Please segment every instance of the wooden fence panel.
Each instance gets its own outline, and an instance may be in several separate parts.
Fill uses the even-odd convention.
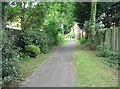
[[[105,39],[105,46],[109,48],[110,48],[110,30],[108,29],[104,29],[106,30]]]
[[[105,46],[109,48],[110,47],[112,46],[113,50],[118,51],[120,51],[120,27],[115,27],[117,28],[111,28],[113,29],[107,28],[105,28],[106,32],[105,37]]]
[[[120,53],[120,26],[118,29],[118,43],[117,41],[118,45],[118,50]]]

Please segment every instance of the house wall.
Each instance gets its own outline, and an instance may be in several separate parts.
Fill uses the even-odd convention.
[[[75,34],[75,38],[78,39],[80,39],[82,34],[81,35],[81,30],[77,23],[73,26],[73,33]]]

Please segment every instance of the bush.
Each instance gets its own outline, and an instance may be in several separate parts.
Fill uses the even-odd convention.
[[[99,52],[97,55],[99,57],[108,57],[108,53],[109,49],[105,47],[103,43],[101,44],[96,48],[100,51]]]
[[[109,65],[118,69],[120,68],[118,65],[120,64],[119,60],[120,62],[120,53],[116,51],[111,50],[111,49],[106,47],[102,44],[99,46],[98,47],[99,53],[96,55],[99,57],[104,57],[109,59],[104,61],[106,61],[110,64]]]
[[[80,41],[80,44],[83,44],[87,43],[87,40],[83,38],[83,39],[78,40]]]
[[[20,57],[19,60],[24,60],[25,61],[30,59],[30,56],[25,53],[20,53]]]
[[[29,45],[25,47],[27,48],[25,50],[30,57],[35,57],[39,55],[40,54],[40,50],[38,46],[33,45]]]
[[[114,66],[118,69],[120,69],[120,53],[118,52],[112,51],[109,56],[110,60],[114,65],[112,66]]]
[[[3,31],[0,33],[0,35],[2,38],[2,48],[1,46],[2,52],[2,85],[3,87],[8,85],[10,82],[15,81],[19,78],[20,78],[20,72],[19,71],[20,67],[18,58],[19,58],[18,52],[15,46],[13,45],[14,41],[13,39],[15,38],[13,37],[12,36],[8,38],[8,34],[5,30],[1,30]]]
[[[100,51],[98,55],[98,56],[103,57],[107,57],[111,54],[109,53],[112,51],[107,48],[105,48],[105,49]]]
[[[111,60],[120,60],[120,54],[118,52],[112,51],[111,52],[109,55]]]
[[[62,44],[63,42],[63,38],[62,34],[59,33],[58,36],[58,44]]]
[[[40,29],[27,29],[29,30],[25,30],[24,33],[23,31],[19,37],[18,44],[22,49],[24,51],[26,46],[29,45],[33,45],[31,44],[38,46],[39,47],[41,52],[43,53],[47,53],[49,49],[49,44],[48,46],[49,42],[49,38],[45,32],[43,31],[38,30]]]

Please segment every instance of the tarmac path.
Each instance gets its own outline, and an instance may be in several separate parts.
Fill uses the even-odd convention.
[[[75,41],[71,40],[70,39],[69,43],[64,45],[59,48],[51,55],[47,61],[46,61],[41,65],[40,66],[33,74],[32,76],[27,78],[21,85],[20,87],[74,87],[73,74],[72,59],[73,50],[75,46]]]

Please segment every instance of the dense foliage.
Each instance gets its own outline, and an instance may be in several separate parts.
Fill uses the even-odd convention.
[[[14,42],[13,38],[14,39],[13,37],[8,38],[7,32],[3,30],[2,31],[0,34],[1,37],[5,39],[2,39],[2,49],[1,47],[2,51],[2,81],[3,79],[2,84],[4,86],[13,81],[14,81],[20,77],[19,68],[20,67],[18,63],[19,62],[18,58],[19,60],[19,56],[17,50],[14,46],[13,44]]]
[[[45,32],[44,31],[40,31],[40,29],[27,29],[29,30],[25,30],[25,31],[20,34],[22,35],[19,35],[18,45],[22,48],[22,52],[23,51],[25,50],[25,46],[30,45],[35,45],[39,47],[41,52],[44,53],[48,52],[49,48],[49,39]]]
[[[103,57],[108,59],[104,60],[102,60],[111,66],[117,69],[120,69],[120,65],[119,67],[120,61],[119,62],[120,58],[120,53],[116,51],[111,50],[111,49],[106,47],[102,44],[99,46],[98,47],[99,53],[96,55],[99,57]]]
[[[119,26],[119,17],[120,19],[119,14],[119,10],[120,2],[98,2],[97,5],[97,9],[96,18],[98,18],[101,14],[105,13],[106,15],[106,20],[103,21],[105,25],[105,27],[110,27],[111,26],[110,24],[111,22],[115,23],[113,22],[117,23],[114,25]],[[74,13],[74,17],[77,18],[75,20],[80,23],[80,25],[81,29],[84,25],[85,21],[89,21],[90,17],[91,12],[90,14],[91,9],[90,11],[91,7],[91,3],[87,2],[79,2],[81,3],[76,2],[75,5]]]
[[[112,27],[116,27],[120,26],[120,8],[119,10],[120,6],[120,1],[118,2],[116,2],[112,3],[108,9],[108,11],[106,11],[106,17],[104,22],[107,28]]]
[[[80,44],[84,44],[87,43],[87,40],[83,38],[84,39],[81,39],[79,40]]]
[[[85,21],[88,21],[90,18],[90,13],[91,9],[90,6],[91,8],[91,3],[87,2],[76,2],[75,5],[74,13],[74,17],[77,18],[75,20],[80,23],[79,26],[80,24],[80,28],[82,28]]]

